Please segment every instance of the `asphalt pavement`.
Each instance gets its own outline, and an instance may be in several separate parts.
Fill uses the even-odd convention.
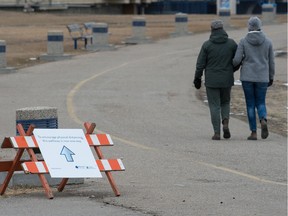
[[[84,184],[67,186],[63,192],[54,192],[54,199],[48,200],[42,190],[14,195],[9,194],[0,198],[0,215],[7,216],[59,215],[63,216],[90,215],[109,215],[206,216],[210,215],[225,216],[249,216],[253,215],[266,216],[287,216],[287,138],[271,132],[267,140],[248,141],[249,130],[248,123],[232,118],[230,122],[231,140],[211,141],[213,133],[208,107],[196,97],[196,91],[192,84],[197,56],[203,42],[209,37],[209,33],[162,40],[150,44],[122,47],[114,51],[90,53],[80,56],[76,56],[71,60],[53,62],[19,70],[15,73],[0,75],[0,94],[1,102],[0,117],[1,127],[0,134],[2,138],[15,135],[15,113],[18,108],[41,106],[57,107],[58,113],[59,128],[83,128],[83,122],[88,121],[97,123],[97,131],[111,134],[115,146],[104,150],[104,155],[108,158],[122,158],[127,171],[112,173],[122,195],[116,198],[106,179],[86,179]],[[276,24],[264,26],[263,30],[273,41],[275,50],[287,49],[287,24]],[[287,58],[276,58],[276,79],[287,82]],[[227,34],[238,42],[246,33],[247,29],[231,30]],[[12,153],[1,150],[1,158],[11,158]],[[235,79],[240,75],[236,72]]]

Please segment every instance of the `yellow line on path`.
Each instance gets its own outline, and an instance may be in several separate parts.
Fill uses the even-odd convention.
[[[66,100],[67,109],[68,113],[73,120],[77,123],[81,125],[84,123],[80,120],[76,114],[73,103],[73,99],[75,95],[83,85],[92,80],[102,75],[125,66],[129,64],[128,63],[124,63],[122,64],[117,66],[103,71],[92,76],[91,77],[81,81],[77,84],[74,87],[68,94]],[[237,175],[256,181],[264,183],[267,183],[276,185],[287,186],[287,183],[284,183],[268,180],[255,176],[245,173],[241,172],[231,169],[204,162],[198,161],[194,161],[194,162],[204,166],[212,168]],[[145,150],[162,152],[162,150],[156,148],[150,147],[134,142],[119,137],[113,136],[112,136],[114,140],[117,140],[125,144],[138,148]],[[177,53],[177,52],[173,53],[167,53],[163,55],[157,56],[158,57],[169,55]],[[156,58],[155,57],[155,55],[154,57],[149,57],[145,59]],[[97,130],[98,131],[104,133],[103,131]],[[182,52],[184,51],[178,51],[178,53]],[[187,51],[186,49],[184,52]],[[133,61],[136,62],[138,61]]]
[[[266,183],[278,185],[285,186],[287,186],[287,183],[282,182],[278,182],[270,180],[268,180],[255,176],[242,172],[235,170],[219,166],[213,165],[215,164],[205,163],[207,162],[193,161],[195,162],[202,165],[212,168],[224,171],[225,172],[231,173],[237,175],[248,178],[248,179],[252,179],[252,180],[261,182]]]
[[[81,81],[77,84],[74,87],[68,94],[66,98],[66,104],[68,113],[73,120],[77,123],[81,125],[82,125],[83,121],[80,120],[76,114],[74,107],[73,100],[74,97],[77,92],[83,85],[92,80],[102,75],[114,70],[118,69],[127,65],[127,63],[123,63],[123,64],[117,66],[103,71],[92,76],[91,77]]]

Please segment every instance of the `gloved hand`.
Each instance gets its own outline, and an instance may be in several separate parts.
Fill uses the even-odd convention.
[[[193,82],[196,89],[200,89],[201,87],[201,78],[194,78],[194,81]]]
[[[233,66],[233,72],[235,72],[240,69],[240,68],[242,64],[242,62],[236,66]]]
[[[271,78],[268,84],[268,87],[272,86],[273,82],[273,78],[272,80]]]

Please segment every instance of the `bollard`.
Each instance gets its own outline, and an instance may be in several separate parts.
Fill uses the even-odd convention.
[[[47,37],[47,54],[50,55],[63,55],[64,51],[63,46],[64,37],[63,39],[63,32],[51,31],[49,31]]]
[[[63,60],[72,58],[71,57],[71,55],[64,54],[63,42],[64,40],[63,32],[54,30],[55,31],[48,31],[47,40],[47,54],[44,54],[40,56],[40,60],[51,61]]]
[[[58,123],[57,110],[56,108],[48,107],[26,107],[28,108],[24,108],[16,110],[16,125],[20,123],[23,127],[26,132],[27,130],[31,124],[33,124],[38,128],[50,128],[57,129],[58,127]],[[19,135],[18,131],[16,131],[16,134]],[[36,153],[40,153],[40,151],[38,152],[34,152]]]
[[[188,30],[188,15],[183,13],[177,13],[175,16],[175,33],[174,31],[171,35],[171,37],[175,37],[189,35],[193,34]]]
[[[132,23],[132,36],[127,38],[124,42],[127,44],[139,44],[150,43],[151,41],[152,40],[147,37],[146,36],[146,21],[145,17],[134,17]]]
[[[276,11],[276,6],[274,4],[270,4],[266,3],[268,4],[263,4],[262,7],[262,23],[265,24],[270,24],[274,22]]]
[[[28,129],[30,124],[34,124],[38,128],[58,128],[58,123],[57,108],[53,107],[27,107],[16,110],[16,124],[21,123],[25,131]],[[22,172],[15,172],[10,183],[10,186],[24,185],[33,186],[41,186],[41,183],[37,175],[27,175]],[[50,186],[51,185],[57,185],[61,182],[62,178],[51,178],[49,174],[44,174]],[[69,180],[69,183],[74,184],[83,184],[85,179],[79,178],[74,178]],[[29,155],[25,153],[22,157],[29,157]],[[41,152],[35,152],[36,154]],[[17,135],[19,135],[17,131]],[[0,178],[1,180],[1,175]]]
[[[34,124],[37,128],[51,128],[56,129],[58,128],[58,124],[57,109],[53,107],[28,107],[26,108],[17,109],[16,112],[16,126],[19,122],[23,127],[25,131],[29,128],[30,124]]]
[[[6,64],[7,66],[6,61],[6,42],[2,40],[0,42],[0,68],[6,68]]]
[[[230,12],[230,8],[220,8],[219,11],[219,16],[222,21],[223,21],[223,25],[224,29],[229,29],[231,27],[230,24],[230,20],[231,16]]]
[[[0,73],[6,73],[13,72],[15,68],[7,67],[6,56],[6,41],[2,40],[0,40]]]
[[[115,47],[109,44],[108,39],[109,41],[108,34],[108,25],[105,23],[95,23],[92,28],[92,34],[93,40],[92,38],[93,43],[92,44],[87,46],[87,50],[92,51],[104,51],[115,50]]]

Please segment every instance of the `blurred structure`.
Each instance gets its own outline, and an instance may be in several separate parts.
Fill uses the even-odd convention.
[[[92,13],[101,14],[174,14],[178,13],[195,14],[219,14],[220,7],[230,7],[230,15],[241,14],[262,14],[262,4],[273,4],[275,8],[275,13],[287,13],[287,0],[0,0],[0,9],[8,9],[13,10],[17,9],[30,12],[33,11],[53,11],[57,10]]]

